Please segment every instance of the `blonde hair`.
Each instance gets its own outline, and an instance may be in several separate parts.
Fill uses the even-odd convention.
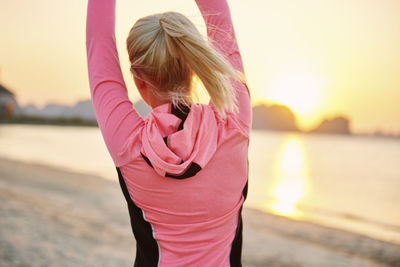
[[[194,76],[198,77],[203,84],[219,114],[225,118],[225,111],[237,112],[236,95],[230,79],[242,80],[242,75],[236,70],[229,63],[200,33],[192,22],[182,14],[173,12],[152,15],[142,18],[137,21],[130,31],[127,40],[127,48],[131,65],[131,71],[134,76],[141,77],[151,84],[156,88],[154,93],[163,99],[167,99],[177,106],[181,104],[189,106],[193,101],[192,83]]]

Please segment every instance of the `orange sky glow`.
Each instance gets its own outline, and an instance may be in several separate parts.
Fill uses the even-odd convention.
[[[240,48],[243,57],[249,87],[252,93],[253,104],[266,103],[279,103],[287,105],[297,114],[299,127],[304,130],[314,128],[322,119],[344,114],[350,118],[352,132],[371,132],[377,130],[400,135],[400,0],[301,0],[297,1],[231,0],[230,4]],[[0,34],[1,38],[0,59],[0,83],[14,91],[21,106],[32,103],[41,107],[48,103],[72,104],[90,97],[87,76],[85,46],[85,21],[87,1],[47,0],[35,1],[21,0],[3,2],[0,11]],[[118,0],[116,34],[121,64],[131,100],[136,102],[139,98],[129,72],[129,64],[125,46],[125,39],[130,28],[137,19],[145,15],[172,10],[181,12],[193,20],[204,34],[205,26],[194,2],[178,0],[151,2],[151,1]]]

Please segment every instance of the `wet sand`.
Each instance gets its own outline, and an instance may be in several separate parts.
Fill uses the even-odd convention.
[[[132,266],[135,253],[135,242],[131,231],[126,203],[118,183],[88,174],[78,173],[41,165],[26,163],[0,158],[0,266]],[[243,210],[244,224],[243,266],[357,266],[400,266],[400,246],[340,230],[333,229],[310,223],[296,221],[247,208]]]

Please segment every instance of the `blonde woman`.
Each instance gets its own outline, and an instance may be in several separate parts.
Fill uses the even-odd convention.
[[[232,24],[228,6],[225,0],[197,0],[197,4],[206,22],[208,39],[202,37],[194,25],[183,15],[173,12],[151,15],[138,20],[129,32],[127,46],[134,81],[139,92],[146,103],[152,108],[152,112],[143,120],[134,109],[129,99],[120,68],[114,33],[115,21],[115,0],[89,0],[87,18],[87,48],[88,68],[92,101],[98,123],[108,150],[115,164],[123,193],[127,201],[133,232],[137,242],[135,266],[241,266],[242,234],[241,209],[247,193],[248,167],[248,146],[251,123],[251,112],[249,92],[243,80],[243,67]],[[211,98],[209,105],[194,103],[192,99],[192,77],[198,77],[204,85]]]

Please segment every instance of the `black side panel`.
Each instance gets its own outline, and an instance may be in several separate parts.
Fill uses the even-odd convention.
[[[157,266],[159,261],[159,250],[157,242],[154,238],[152,228],[150,224],[144,218],[142,210],[138,207],[134,203],[129,194],[125,181],[121,172],[117,166],[118,175],[121,188],[127,202],[133,233],[136,239],[137,243],[136,257],[134,267],[150,266]]]
[[[247,181],[242,193],[242,194],[244,198],[244,200],[246,200],[248,191],[248,181]]]
[[[239,211],[238,222],[235,237],[232,243],[230,255],[230,266],[233,267],[240,267],[242,266],[241,262],[242,246],[242,230],[243,232],[242,217],[241,215],[242,211],[242,206]]]
[[[242,246],[242,234],[243,230],[242,215],[242,206],[239,211],[238,218],[238,222],[234,239],[232,242],[230,256],[230,266],[233,267],[240,267],[242,266],[241,262]],[[242,195],[244,199],[245,200],[247,196],[248,186],[248,182],[246,182],[246,184],[242,192]]]

